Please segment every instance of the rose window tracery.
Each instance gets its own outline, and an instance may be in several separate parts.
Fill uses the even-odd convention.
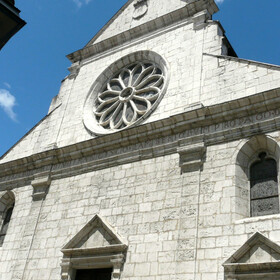
[[[144,115],[149,112],[153,105],[159,97],[164,84],[165,78],[161,69],[153,63],[143,63],[139,62],[124,68],[117,74],[113,78],[108,81],[105,87],[98,95],[96,103],[96,109],[94,113],[97,119],[99,125],[105,129],[109,129],[113,130],[118,129],[122,129],[133,124]]]
[[[87,130],[95,135],[104,135],[130,128],[147,121],[148,118],[157,107],[165,94],[169,80],[169,76],[167,62],[158,54],[152,51],[143,50],[131,53],[119,59],[106,68],[95,80],[90,89],[84,104],[83,118],[83,122]]]

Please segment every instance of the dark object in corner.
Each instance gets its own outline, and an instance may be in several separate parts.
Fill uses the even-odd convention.
[[[0,50],[1,50],[11,37],[17,33],[26,23],[25,21],[20,18],[19,13],[20,15],[20,10],[15,7],[15,1],[13,0],[0,0]]]

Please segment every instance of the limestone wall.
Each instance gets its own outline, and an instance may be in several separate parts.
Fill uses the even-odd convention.
[[[122,48],[110,51],[105,54],[96,56],[83,62],[77,77],[73,79],[67,78],[63,83],[59,94],[51,105],[50,111],[58,107],[55,111],[19,142],[0,162],[5,162],[57,147],[62,147],[90,139],[95,136],[88,133],[83,123],[83,116],[84,104],[92,86],[101,73],[110,65],[120,58],[137,51],[152,50],[165,59],[167,63],[170,81],[165,95],[157,108],[143,124],[149,123],[175,115],[189,110],[194,106],[208,106],[248,96],[279,87],[280,75],[279,67],[232,58],[227,58],[219,55],[224,54],[223,33],[219,25],[214,22],[210,22],[205,29],[194,30],[192,23],[160,32],[149,38],[141,39]]]
[[[93,84],[99,76],[104,70],[118,59],[136,51],[151,50],[157,53],[166,60],[168,66],[168,70],[170,81],[165,95],[157,108],[152,114],[144,123],[149,123],[184,111],[189,109],[189,105],[200,101],[201,95],[201,88],[203,52],[210,52],[210,48],[213,53],[221,54],[222,44],[220,35],[220,30],[217,24],[211,24],[204,30],[193,30],[193,24],[191,23],[180,26],[175,29],[165,30],[149,38],[144,38],[127,46],[93,58],[83,63],[78,75],[75,79],[66,79],[63,83],[56,102],[51,105],[51,110],[61,103],[61,106],[49,117],[45,120],[14,147],[0,162],[6,162],[46,150],[54,144],[58,147],[62,147],[90,139],[94,137],[89,134],[85,128],[83,122],[83,112],[84,104]],[[212,59],[209,63],[216,65]],[[207,40],[203,37],[207,36]]]
[[[61,271],[60,264],[62,257],[61,248],[98,213],[126,240],[129,247],[121,279],[130,280],[142,279],[149,280],[173,279],[174,275],[179,279],[192,280],[195,272],[196,279],[207,280],[224,279],[222,263],[228,258],[255,232],[259,231],[276,242],[280,241],[280,230],[279,215],[252,218],[248,217],[240,218],[236,213],[237,194],[235,185],[236,175],[236,158],[239,147],[243,145],[244,140],[207,147],[206,158],[202,172],[196,171],[181,174],[178,154],[135,162],[63,179],[53,180],[45,201],[32,201],[32,187],[27,186],[15,190],[16,202],[14,213],[4,245],[0,250],[0,280],[28,279],[59,280]],[[278,142],[279,133],[272,133],[272,138]]]

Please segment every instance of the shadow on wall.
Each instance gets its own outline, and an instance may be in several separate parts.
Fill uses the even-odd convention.
[[[264,135],[253,136],[249,141],[242,145],[238,152],[236,159],[235,184],[235,196],[234,211],[236,220],[239,219],[255,216],[260,216],[272,214],[276,214],[275,209],[279,214],[279,192],[278,188],[277,175],[279,172],[279,168],[280,148],[276,141],[271,138]],[[273,173],[267,169],[270,163],[271,166],[276,165],[274,178],[272,175],[266,175]],[[256,165],[257,167],[258,179],[253,182],[252,171],[254,167],[256,172]],[[270,195],[273,188],[278,190],[273,203],[271,199],[273,195]],[[255,200],[256,192],[257,192],[261,200],[258,202],[252,202]],[[257,215],[253,208],[257,208]],[[257,191],[253,190],[253,186],[256,189]],[[275,207],[272,205],[276,203]],[[265,157],[262,159],[259,157]]]

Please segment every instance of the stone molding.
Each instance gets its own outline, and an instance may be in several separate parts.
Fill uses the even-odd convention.
[[[15,202],[15,196],[13,192],[11,191],[8,191],[4,192],[0,192],[0,229],[1,231],[3,221],[3,217],[4,217],[6,212]],[[0,247],[1,249],[1,245]]]
[[[85,227],[78,233],[65,245],[61,251],[63,254],[63,258],[61,264],[61,280],[70,280],[75,274],[75,270],[78,269],[112,268],[113,270],[112,275],[112,279],[120,279],[121,271],[125,258],[126,253],[128,246],[109,224],[99,215],[95,215],[91,221],[87,223]],[[105,232],[111,236],[115,244],[111,244],[99,247],[81,247],[81,241],[86,240],[94,229],[101,225]]]
[[[110,134],[114,132],[123,130],[135,126],[148,118],[156,108],[162,99],[168,86],[169,78],[168,64],[166,60],[158,54],[152,51],[144,50],[128,54],[113,63],[102,72],[93,84],[87,96],[84,106],[83,121],[84,125],[89,132],[94,135],[99,135]],[[153,68],[162,71],[160,75],[156,74],[153,76],[161,82],[157,88],[156,83],[149,89],[154,92],[154,96],[156,100],[146,100],[147,104],[146,112],[140,111],[136,114],[136,119],[129,121],[120,121],[119,125],[114,123],[113,116],[116,114],[112,114],[111,121],[105,117],[109,109],[105,106],[106,110],[103,110],[104,104],[108,104],[109,100],[103,97],[105,93],[109,96],[113,94],[115,98],[112,98],[117,106],[113,107],[114,112],[124,110],[124,107],[120,108],[124,104],[128,106],[127,104],[133,102],[135,109],[131,108],[134,110],[134,118],[137,108],[134,98],[139,96],[136,91],[145,88],[145,83],[143,88],[137,89],[137,84],[127,85],[125,89],[122,92],[115,89],[107,88],[112,80],[116,87],[117,82],[120,87],[125,87],[124,81],[121,82],[119,73],[132,73],[132,71],[128,68],[133,65],[137,65],[143,67],[142,72],[146,72],[150,67],[144,68],[145,63],[151,64]],[[129,102],[122,100],[122,95],[125,90],[130,88],[133,92]],[[115,101],[116,92],[119,92],[119,100]],[[149,78],[152,78],[151,73],[149,73]],[[141,99],[146,99],[142,95]],[[117,73],[118,78],[114,77]],[[121,120],[125,117],[122,115]],[[120,127],[123,123],[124,127]]]
[[[188,8],[187,9],[193,13],[196,13],[207,8],[211,11],[211,14],[213,14],[219,11],[219,10],[214,0],[182,0],[180,1],[186,2],[186,7],[182,8],[184,9]],[[107,28],[108,26],[114,22],[116,18],[120,16],[123,11],[132,3],[144,1],[146,0],[128,0],[123,6],[109,21],[89,42],[86,46],[92,45]]]
[[[112,280],[116,279],[120,279],[121,271],[125,258],[123,254],[110,254],[112,255],[100,256],[96,256],[92,257],[84,255],[80,255],[79,258],[65,258],[62,260],[61,267],[62,270],[61,275],[61,280],[71,280],[74,274],[76,269],[88,269],[103,268],[107,268],[112,267],[113,269],[112,276]],[[100,254],[97,250],[94,254]]]
[[[211,19],[211,15],[208,11],[207,9],[196,14],[192,17],[193,21],[193,28],[194,30],[198,30],[203,28],[207,25],[207,21]]]
[[[235,61],[241,63],[254,65],[262,67],[266,67],[267,69],[280,70],[280,66],[278,65],[271,64],[257,61],[246,59],[241,58],[232,56],[222,55],[218,55],[206,53],[203,53],[204,56],[207,56],[216,58],[224,60],[230,60]]]
[[[107,57],[120,51],[140,44],[156,36],[161,36],[161,35],[174,30],[193,23],[191,18],[187,18],[177,23],[174,23],[167,27],[163,29],[163,28],[152,31],[144,36],[141,36],[130,40],[123,43],[122,45],[116,46],[100,52],[99,51],[90,56],[83,60],[79,60],[81,64],[80,63],[81,67],[85,65],[89,64],[94,61],[98,60],[102,58]],[[220,24],[217,22],[215,22],[215,24]],[[210,23],[210,21],[207,22]]]
[[[53,180],[92,171],[141,160],[177,153],[180,141],[187,141],[191,142],[198,137],[202,137],[206,146],[222,143],[271,132],[280,129],[280,89],[279,89],[224,103],[207,107],[203,107],[151,123],[139,126],[112,134],[99,137],[73,145],[54,149],[13,161],[1,164],[0,169],[1,178],[0,189],[9,189],[13,186],[25,184],[33,180],[35,174],[48,171],[52,165],[50,175]],[[120,143],[119,139],[123,139]]]
[[[262,278],[264,279],[277,279],[280,275],[280,262],[275,259],[275,256],[272,257],[273,261],[269,262],[260,260],[261,261],[254,261],[253,263],[247,262],[242,261],[242,257],[248,252],[255,246],[261,247],[265,246],[270,249],[274,254],[278,254],[280,257],[280,246],[264,236],[261,233],[257,232],[226,261],[223,265],[225,272],[225,280],[240,279],[256,278],[258,279]],[[269,278],[269,276],[273,277],[274,278]]]
[[[180,156],[180,160],[179,165],[181,168],[181,172],[183,173],[201,170],[203,163],[205,160],[206,147],[204,141],[200,141],[199,143],[191,143],[185,144],[184,141],[179,141],[179,147],[177,148],[177,152],[178,152]]]
[[[73,251],[73,247],[76,251],[75,247],[88,233],[98,225],[101,225],[104,229],[113,239],[115,243],[119,245],[123,245],[127,247],[126,243],[122,238],[108,222],[102,217],[98,214],[96,214],[67,244],[63,247],[62,252],[64,253],[68,252],[69,249]],[[98,251],[100,251],[100,248],[98,248]],[[118,250],[115,252],[119,252]],[[88,249],[91,250],[93,249]]]
[[[73,79],[76,78],[79,73],[81,66],[79,61],[74,63],[67,69],[71,72],[70,73],[68,76],[69,79]]]
[[[204,0],[198,0],[193,3],[188,4],[184,7],[145,23],[135,27],[116,35],[102,41],[85,47],[66,56],[73,63],[77,62],[90,57],[99,53],[104,52],[115,47],[119,46],[145,35],[147,36],[147,29],[151,33],[163,28],[165,28],[175,23],[177,23],[187,19],[191,22],[194,20],[199,22],[201,19],[196,15],[195,19],[192,19],[193,16],[203,10],[207,9],[207,13],[211,16],[218,11],[216,4],[210,5],[206,5]]]
[[[31,184],[33,188],[33,196],[32,194],[33,200],[38,200],[45,199],[46,196],[50,185],[51,183],[51,179],[50,175],[46,175],[42,176],[42,175],[40,176],[35,176],[34,180],[31,181]]]

